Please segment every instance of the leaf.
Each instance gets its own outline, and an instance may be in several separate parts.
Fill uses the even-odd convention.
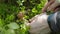
[[[36,13],[37,11],[34,7],[32,10],[33,13]]]
[[[11,29],[18,29],[19,27],[19,25],[17,23],[13,22],[9,24],[8,23],[8,27]]]
[[[6,20],[9,21],[7,20],[11,21],[14,20],[15,17],[14,14],[10,14],[12,15],[7,15],[7,16]]]
[[[15,34],[15,31],[13,29],[9,29],[4,33],[7,34]]]
[[[3,26],[4,22],[4,20],[0,19],[0,26]]]
[[[0,27],[0,34],[5,34],[6,30],[5,28]]]

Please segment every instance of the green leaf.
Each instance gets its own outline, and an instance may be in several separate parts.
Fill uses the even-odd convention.
[[[8,23],[8,27],[11,29],[18,29],[19,27],[19,25],[17,23],[13,22],[9,24]]]
[[[1,27],[0,28],[0,34],[5,34],[6,31],[7,30]]]
[[[4,33],[7,34],[15,34],[15,31],[13,29],[9,29]]]
[[[11,21],[14,20],[15,17],[12,13],[11,15],[7,15],[6,21],[7,20]]]
[[[3,26],[4,22],[4,20],[0,19],[0,26]]]
[[[37,11],[34,7],[32,10],[33,13],[36,13]]]

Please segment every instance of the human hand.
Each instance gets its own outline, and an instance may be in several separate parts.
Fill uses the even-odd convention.
[[[47,10],[43,8],[42,11],[42,13],[45,13],[46,11]]]

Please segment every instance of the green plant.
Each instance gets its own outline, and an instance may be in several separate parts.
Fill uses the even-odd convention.
[[[42,9],[46,1],[47,0],[37,0],[39,1],[35,0],[2,0],[0,4],[0,32],[1,30],[0,34],[28,34],[29,27],[25,25],[25,22],[28,18],[29,19],[36,15],[41,13],[41,9]],[[20,12],[21,12],[25,13],[24,17],[26,20],[22,20],[21,21],[17,18],[17,14]]]

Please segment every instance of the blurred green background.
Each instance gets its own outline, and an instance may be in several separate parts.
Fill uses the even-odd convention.
[[[48,0],[0,0],[0,34],[29,34],[28,29],[29,31],[29,27],[26,27],[26,26],[23,21],[19,21],[17,17],[17,15],[19,12],[23,12],[24,14],[24,18],[27,20],[31,19],[32,17],[36,15],[41,13],[42,11],[41,10],[46,2]],[[24,23],[21,23],[22,22]],[[19,23],[20,23],[20,24],[19,25]]]

